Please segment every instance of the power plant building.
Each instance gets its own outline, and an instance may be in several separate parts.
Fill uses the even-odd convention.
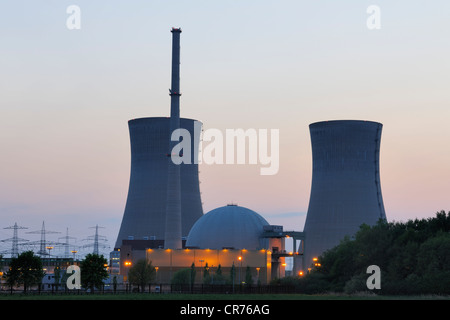
[[[310,200],[304,229],[305,237],[305,262],[307,267],[312,263],[312,259],[319,256],[325,251],[337,245],[347,236],[353,236],[359,229],[362,224],[374,225],[381,219],[385,221],[386,217],[381,190],[379,165],[382,124],[376,122],[353,120],[337,120],[313,123],[309,125],[311,138],[313,167]]]
[[[198,121],[180,117],[179,63],[180,57],[180,29],[173,29],[171,109],[170,117],[154,117],[134,119],[128,122],[131,148],[131,168],[128,194],[122,222],[115,247],[120,253],[120,274],[126,277],[129,266],[141,259],[145,259],[158,269],[160,281],[169,281],[175,271],[193,266],[199,268],[204,263],[213,266],[221,265],[227,273],[236,265],[253,268],[254,279],[267,283],[271,279],[284,276],[286,257],[293,257],[295,273],[310,266],[314,258],[335,246],[346,236],[353,236],[363,224],[373,225],[381,219],[386,219],[380,183],[380,147],[382,124],[370,121],[348,120],[322,121],[310,124],[313,166],[310,200],[303,232],[283,231],[283,227],[270,225],[261,215],[247,208],[236,205],[229,205],[217,208],[204,215],[199,186],[198,155],[202,123]],[[180,157],[186,158],[184,154],[172,152],[176,142],[172,141],[171,136],[175,129],[186,129],[191,137],[190,163],[179,163]],[[294,246],[292,252],[285,252],[285,239],[292,236]],[[301,248],[297,248],[299,239]]]
[[[285,276],[286,257],[294,257],[295,252],[285,252],[285,239],[287,235],[281,226],[269,225],[265,219],[253,210],[237,205],[228,205],[210,211],[201,217],[193,226],[183,249],[171,249],[159,248],[148,241],[124,241],[120,251],[121,260],[123,265],[131,265],[144,258],[153,266],[158,268],[158,282],[168,283],[175,272],[194,266],[197,274],[196,282],[201,284],[202,280],[199,276],[205,266],[210,266],[212,272],[220,266],[221,270],[226,277],[230,276],[232,268],[250,270],[254,284],[258,283],[267,284],[273,279]],[[241,280],[236,274],[235,283],[240,283],[244,281],[243,274]],[[128,269],[124,266],[120,273],[125,277]]]

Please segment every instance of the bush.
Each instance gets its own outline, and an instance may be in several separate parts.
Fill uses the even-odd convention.
[[[450,294],[450,212],[447,214],[442,211],[437,213],[435,218],[431,218],[419,220],[411,220],[405,223],[389,223],[385,221],[380,221],[374,226],[363,225],[352,240],[346,238],[337,246],[323,253],[319,260],[321,267],[315,269],[301,281],[302,291],[316,293],[326,290],[337,292],[355,293],[362,290],[366,292],[367,267],[371,265],[379,265],[381,272],[381,290],[376,290],[376,293],[389,294]]]

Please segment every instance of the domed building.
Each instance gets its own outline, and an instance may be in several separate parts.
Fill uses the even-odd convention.
[[[195,222],[188,235],[183,249],[165,249],[161,247],[147,247],[144,252],[122,245],[121,250],[121,260],[128,261],[132,264],[138,261],[143,252],[146,260],[158,269],[156,283],[169,283],[176,272],[189,268],[196,268],[194,283],[205,283],[202,274],[207,266],[210,273],[214,274],[220,267],[224,279],[230,279],[233,269],[238,268],[232,282],[238,284],[246,281],[244,273],[251,272],[251,284],[268,284],[272,279],[285,277],[286,257],[293,257],[293,253],[285,251],[285,238],[295,236],[295,232],[288,231],[284,232],[282,226],[270,225],[261,215],[254,211],[238,205],[228,205],[211,210]],[[127,269],[123,268],[121,272],[122,276],[127,276]]]
[[[259,214],[247,208],[236,205],[226,205],[212,210],[198,219],[191,229],[187,238],[186,243],[186,248],[213,249],[242,249],[253,250],[268,249],[268,238],[262,237],[265,226],[269,226],[269,223]]]

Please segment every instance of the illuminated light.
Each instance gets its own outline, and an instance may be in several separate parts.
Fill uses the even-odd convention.
[[[299,273],[299,276],[303,276],[304,275],[303,271],[299,271],[298,275]]]
[[[240,257],[239,255],[238,260],[241,261],[242,259],[241,255]]]
[[[315,257],[314,256],[313,261],[318,261],[318,259],[319,258]]]

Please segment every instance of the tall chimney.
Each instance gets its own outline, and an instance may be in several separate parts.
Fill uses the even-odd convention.
[[[180,40],[181,28],[172,28],[172,70],[171,91],[170,89],[171,102],[170,127],[168,161],[168,185],[167,196],[166,215],[165,232],[164,247],[167,249],[182,249],[181,207],[180,171],[180,165],[174,163],[172,159],[180,154],[172,154],[173,148],[179,141],[172,141],[171,136],[174,131],[180,128]]]

